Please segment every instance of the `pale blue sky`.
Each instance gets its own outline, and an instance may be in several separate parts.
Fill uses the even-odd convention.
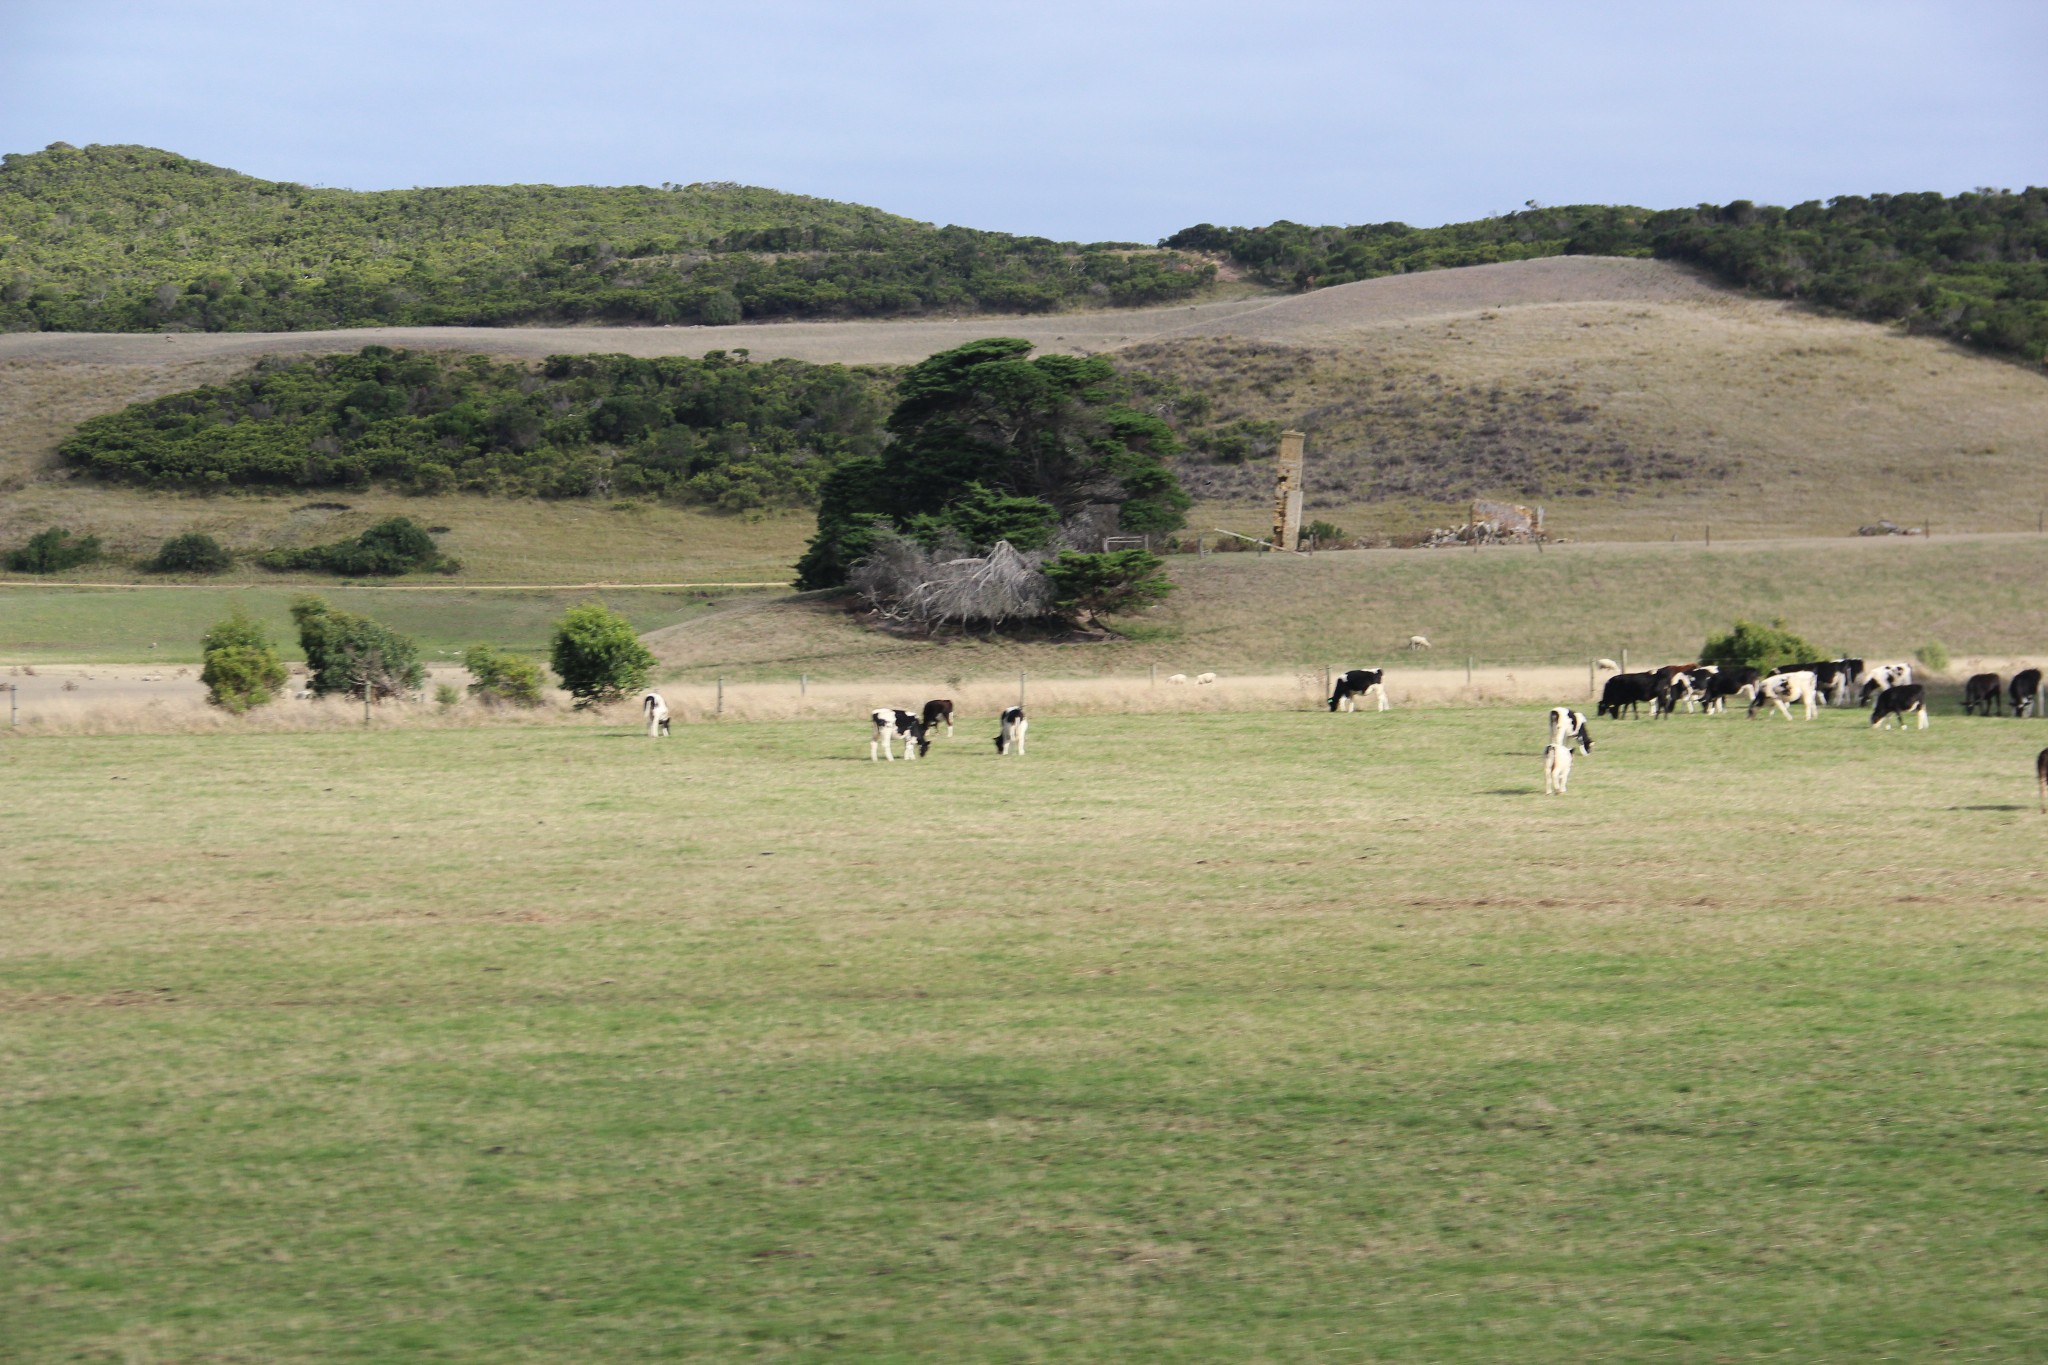
[[[0,0],[0,151],[32,151],[52,141],[147,143],[265,177],[367,189],[462,182],[645,183],[733,180],[869,204],[928,220],[1067,238],[1151,240],[1194,222],[1449,222],[1542,202],[1625,202],[1661,207],[1740,198],[1785,203],[1837,194],[2048,183],[2048,4],[2035,0],[1721,0],[1717,3],[1319,3],[1310,1],[954,3],[645,3],[227,0],[214,3]]]

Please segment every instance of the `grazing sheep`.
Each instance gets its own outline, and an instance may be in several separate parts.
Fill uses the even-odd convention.
[[[1432,648],[1430,641],[1425,636],[1414,635],[1408,638],[1406,647],[1411,650]]]
[[[1566,794],[1572,764],[1571,751],[1563,745],[1553,744],[1545,746],[1543,757],[1546,795],[1557,795]]]
[[[647,722],[647,733],[650,738],[670,736],[671,712],[660,694],[650,691],[643,696],[642,706]]]
[[[1166,680],[1169,684],[1176,685],[1186,685],[1189,681],[1188,676],[1182,673],[1177,673],[1169,676]]]
[[[1619,673],[1622,667],[1612,659],[1602,657],[1597,660],[1595,666],[1597,670],[1611,671]]]
[[[1196,675],[1194,682],[1198,685],[1202,685],[1213,684],[1217,682],[1218,676],[1215,672],[1206,672]]]

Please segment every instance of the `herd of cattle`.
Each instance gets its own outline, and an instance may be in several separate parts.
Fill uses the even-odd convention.
[[[1796,704],[1811,721],[1820,706],[1870,706],[1872,728],[1913,719],[1922,731],[1929,726],[1925,685],[1914,682],[1911,664],[1844,659],[1785,665],[1766,673],[1754,667],[1681,664],[1644,672],[1615,672],[1605,683],[1596,711],[1597,718],[1637,716],[1646,703],[1655,719],[1683,710],[1723,715],[1728,699],[1746,700],[1748,718],[1769,707],[1789,720]],[[907,761],[928,754],[934,729],[942,724],[950,738],[954,731],[954,703],[949,699],[933,699],[918,714],[888,707],[871,712],[870,760],[894,761],[893,743],[900,739]],[[2000,715],[2007,699],[2014,717],[2037,716],[2048,703],[2041,669],[2029,667],[2014,674],[2009,683],[1993,672],[1974,675],[1964,685],[1964,714]],[[1594,744],[1584,715],[1571,707],[1555,707],[1548,712],[1548,741],[1542,755],[1546,794],[1566,794],[1574,750],[1589,754]],[[1384,669],[1351,669],[1336,673],[1327,709],[1355,712],[1362,700],[1375,697],[1378,711],[1388,711]],[[1028,723],[1022,706],[1004,709],[994,743],[998,756],[1024,754]],[[650,738],[670,734],[670,710],[661,695],[651,691],[641,699]],[[2035,766],[2043,813],[2048,813],[2048,749],[2043,749]],[[1208,672],[1196,681],[1212,683],[1216,675]],[[1185,675],[1174,675],[1169,682],[1186,682]]]

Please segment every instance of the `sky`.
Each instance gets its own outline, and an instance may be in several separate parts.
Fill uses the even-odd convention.
[[[865,204],[925,220],[1077,240],[1151,241],[1193,224],[1460,222],[1539,203],[1791,203],[1843,194],[2048,184],[2048,4],[2035,0],[1719,0],[1715,3],[1574,3],[1069,0],[892,0],[546,3],[19,0],[0,0],[0,151],[34,151],[53,141],[147,144],[268,178],[361,189],[476,183],[651,184],[728,180]]]

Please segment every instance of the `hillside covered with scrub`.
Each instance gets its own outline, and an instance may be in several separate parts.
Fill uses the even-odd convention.
[[[1168,237],[1163,246],[1222,255],[1265,284],[1303,291],[1386,275],[1561,255],[1650,256],[1700,266],[1726,282],[1783,298],[1802,300],[1868,320],[1903,322],[1911,329],[2038,361],[2048,357],[2048,187],[2021,191],[1983,190],[1950,197],[1929,193],[1847,196],[1782,208],[1748,202],[1663,211],[1613,206],[1538,207],[1470,223],[1423,229],[1396,222],[1340,227],[1278,222],[1259,228],[1197,226]]]
[[[544,321],[722,325],[746,319],[897,316],[954,310],[1025,313],[1170,301],[1191,295],[1211,282],[1215,267],[1196,255],[1126,243],[1083,245],[922,223],[862,206],[724,183],[638,187],[476,186],[361,192],[263,180],[155,148],[63,145],[0,159],[0,330],[135,331],[165,328],[277,332],[380,325],[493,325]]]
[[[843,458],[877,451],[893,376],[886,370],[780,360],[758,363],[717,351],[699,359],[601,355],[552,357],[536,368],[467,356],[370,346],[350,355],[264,360],[227,383],[180,392],[89,419],[59,448],[65,462],[103,479],[155,487],[205,490],[229,487],[360,488],[376,483],[419,494],[455,491],[551,497],[653,496],[734,511],[813,505],[822,480]]]

